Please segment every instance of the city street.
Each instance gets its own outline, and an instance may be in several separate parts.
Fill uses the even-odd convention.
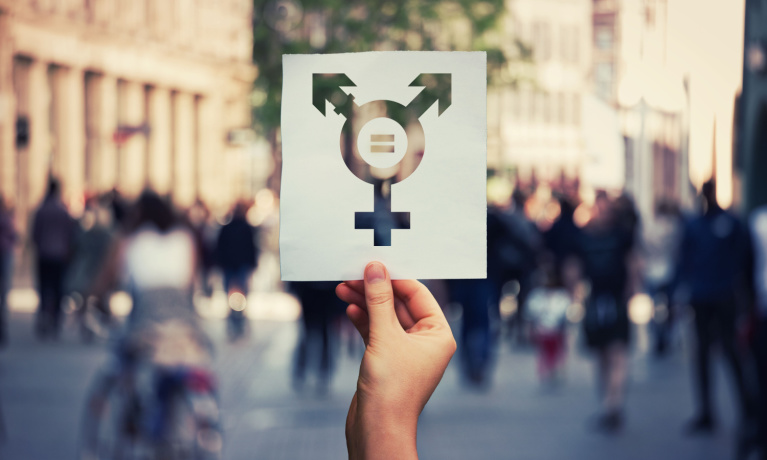
[[[418,422],[418,458],[440,460],[751,460],[767,458],[767,323],[767,0],[484,0],[480,1],[124,0],[0,0],[0,460],[115,460],[184,457],[202,449],[223,460],[334,460],[347,458],[345,423],[365,348],[334,296],[332,279],[379,281],[385,263],[386,279],[424,279],[458,338],[458,349]],[[423,333],[425,347],[374,330],[371,372],[376,403],[360,403],[365,420],[385,405],[401,415],[429,382],[429,370],[444,370],[450,334],[421,320],[431,300],[402,288],[397,316],[410,332]],[[320,337],[313,343],[301,339],[305,327]],[[398,458],[377,442],[378,456]]]
[[[469,391],[460,384],[456,358],[422,416],[419,431],[419,451],[424,459],[524,459],[719,460],[731,458],[734,420],[730,387],[718,365],[717,400],[723,416],[718,434],[710,438],[687,438],[680,431],[692,411],[688,365],[681,349],[665,360],[656,360],[638,351],[647,340],[637,333],[625,431],[613,438],[591,431],[588,422],[597,408],[589,361],[578,345],[571,347],[565,384],[556,390],[544,390],[537,382],[532,351],[512,349],[505,343],[500,347],[493,386],[486,392]],[[225,432],[225,459],[338,459],[346,457],[343,425],[348,404],[354,390],[359,354],[354,358],[344,343],[339,348],[336,374],[329,395],[318,397],[310,382],[299,395],[291,389],[290,364],[298,332],[298,323],[290,321],[254,321],[248,343],[226,344],[221,320],[208,320],[210,333],[217,339],[217,357]],[[7,435],[0,449],[0,458],[12,460],[74,459],[83,403],[91,377],[107,355],[106,344],[81,344],[71,321],[60,342],[38,342],[32,336],[32,315],[14,311],[11,316],[11,345],[0,353],[0,402]]]

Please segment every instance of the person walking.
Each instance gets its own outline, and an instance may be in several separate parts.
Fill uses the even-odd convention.
[[[568,289],[572,289],[573,280],[570,279],[568,268],[572,265],[572,261],[577,257],[578,249],[582,230],[575,224],[574,215],[576,207],[572,200],[565,196],[560,196],[556,198],[560,208],[560,213],[549,229],[542,233],[543,241],[546,252],[550,253],[554,260],[555,268],[557,274]]]
[[[518,282],[517,303],[518,307],[515,315],[510,318],[507,331],[512,335],[516,330],[516,342],[523,345],[529,342],[526,312],[526,299],[533,287],[533,274],[537,267],[537,263],[542,247],[542,241],[541,236],[536,226],[527,216],[525,212],[526,195],[519,190],[515,190],[511,198],[511,206],[507,208],[492,209],[492,213],[498,222],[499,232],[494,250],[495,254],[488,256],[497,259],[498,268],[491,275],[495,278],[493,283],[496,290],[495,296],[499,301],[503,287],[507,282],[514,281]]]
[[[487,213],[487,279],[449,279],[447,285],[451,301],[460,304],[462,309],[460,335],[460,361],[463,368],[466,383],[477,389],[489,389],[493,352],[493,322],[499,319],[498,313],[504,266],[501,246],[506,237],[506,228],[500,216],[503,211],[494,206],[489,206]]]
[[[250,225],[246,218],[248,207],[245,203],[238,203],[234,208],[231,221],[222,227],[218,235],[215,254],[217,262],[223,272],[224,286],[231,305],[227,319],[227,328],[230,339],[235,340],[246,337],[248,326],[245,313],[251,276],[257,266],[259,253],[256,242],[257,234],[256,228]]]
[[[10,290],[13,271],[13,251],[17,238],[17,234],[14,228],[12,210],[6,204],[2,196],[0,196],[0,346],[4,346],[7,342],[8,327],[7,318],[8,313],[7,298]]]
[[[741,314],[742,298],[748,252],[747,231],[737,218],[721,208],[716,201],[716,191],[714,181],[709,181],[703,185],[701,194],[705,210],[702,215],[690,221],[685,227],[681,243],[678,279],[689,291],[689,303],[694,313],[696,342],[695,363],[695,381],[697,393],[697,413],[687,425],[686,430],[689,434],[710,433],[716,428],[716,416],[712,401],[710,360],[711,350],[716,341],[720,343],[734,379],[743,422],[747,421],[750,411],[750,400],[745,380],[742,358],[738,343],[736,328]]]
[[[767,460],[767,206],[763,206],[753,211],[750,217],[749,226],[753,248],[753,254],[752,279],[755,296],[753,314],[755,329],[752,344],[757,370],[756,374],[759,388],[757,410],[757,429],[754,438],[756,447],[760,452],[760,460]]]
[[[97,453],[103,452],[101,429],[112,418],[117,425],[116,434],[132,440],[148,458],[168,458],[169,453],[196,452],[206,458],[220,458],[205,452],[208,448],[219,453],[218,410],[215,398],[215,379],[212,342],[200,323],[193,301],[193,291],[198,258],[194,237],[168,201],[146,189],[126,216],[125,231],[114,238],[112,247],[92,291],[94,295],[101,297],[116,285],[130,294],[132,302],[130,313],[106,363],[96,374],[87,397],[81,458],[97,458]],[[216,438],[217,442],[202,444],[200,432]],[[203,449],[188,451],[190,442],[199,444]],[[121,397],[116,413],[110,411]]]
[[[545,384],[555,384],[560,382],[563,376],[561,372],[565,362],[567,335],[567,311],[572,301],[570,295],[561,280],[553,257],[543,259],[541,266],[541,270],[545,278],[542,286],[533,289],[527,299],[527,309],[531,325],[532,338],[538,349],[538,371],[541,382]]]
[[[304,387],[308,369],[315,368],[317,377],[316,390],[318,395],[325,395],[328,391],[332,375],[333,357],[332,349],[336,330],[336,319],[342,314],[344,305],[335,294],[336,282],[292,282],[289,289],[297,296],[301,304],[303,332],[297,347],[293,369],[293,388],[300,392]]]
[[[216,242],[219,230],[210,224],[211,214],[204,202],[198,199],[192,207],[187,211],[185,219],[195,237],[199,259],[199,282],[200,288],[206,296],[212,295],[212,287],[209,281],[211,272],[215,263],[215,258]]]
[[[246,218],[248,207],[245,203],[238,203],[234,208],[231,221],[222,227],[219,233],[216,245],[216,260],[223,272],[225,290],[228,292],[235,287],[241,289],[243,294],[247,296],[248,290],[248,283],[250,276],[257,266],[258,260],[258,248],[256,244],[257,230],[249,224]]]
[[[586,310],[583,322],[587,345],[596,352],[598,361],[598,385],[601,395],[602,412],[597,421],[597,428],[609,433],[620,431],[624,422],[624,405],[628,368],[628,347],[630,328],[627,304],[632,292],[632,255],[635,229],[621,221],[621,217],[626,210],[617,206],[603,193],[599,193],[596,200],[595,214],[582,233],[580,239],[580,258],[584,278],[591,284],[590,294],[586,301]]]
[[[55,337],[58,335],[60,327],[61,303],[64,294],[63,290],[64,276],[73,251],[77,232],[77,223],[70,215],[61,199],[59,182],[54,179],[49,182],[46,195],[41,205],[35,214],[32,229],[32,240],[36,249],[36,259],[38,290],[40,304],[36,320],[36,332],[39,338]]]
[[[112,322],[111,313],[108,303],[109,293],[105,292],[100,296],[93,295],[93,284],[104,267],[115,237],[113,226],[112,210],[106,201],[94,196],[86,202],[86,207],[80,222],[80,230],[74,244],[73,255],[65,276],[65,292],[74,299],[77,305],[81,336],[86,341],[90,341],[101,329],[94,325],[110,327]],[[91,321],[92,314],[98,312],[98,323]]]
[[[460,304],[462,309],[460,333],[460,362],[462,366],[466,383],[472,388],[484,390],[488,389],[491,381],[493,350],[492,322],[491,309],[496,309],[495,290],[492,282],[487,279],[453,279],[448,281],[448,287],[451,301]]]
[[[672,340],[672,333],[676,317],[676,313],[672,296],[676,262],[679,256],[679,249],[683,224],[682,216],[676,204],[665,200],[657,205],[655,222],[644,229],[643,234],[643,247],[644,265],[643,276],[645,289],[652,298],[656,308],[656,313],[653,324],[653,329],[655,342],[654,349],[656,356],[660,357],[666,355]],[[657,314],[659,306],[665,306],[665,314]]]

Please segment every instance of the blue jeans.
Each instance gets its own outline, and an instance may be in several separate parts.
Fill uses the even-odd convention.
[[[8,311],[7,298],[11,287],[13,274],[13,253],[12,250],[0,253],[0,346],[7,341],[7,323]]]
[[[224,280],[224,289],[228,294],[233,288],[237,288],[241,289],[244,295],[248,295],[248,283],[252,268],[246,266],[242,266],[237,268],[226,268],[223,270]]]
[[[758,324],[757,336],[754,344],[754,351],[757,364],[757,376],[759,384],[759,388],[757,413],[759,430],[757,438],[760,444],[762,459],[767,459],[767,317],[763,317]]]
[[[493,283],[487,279],[451,280],[451,294],[453,301],[460,303],[463,308],[463,314],[461,332],[461,354],[468,377],[474,383],[483,383],[486,379],[491,359],[491,334],[490,325],[491,321],[490,308],[495,306],[495,301]]]

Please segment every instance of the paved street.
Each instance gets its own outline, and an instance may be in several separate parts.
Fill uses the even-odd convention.
[[[625,432],[612,438],[590,431],[587,422],[596,409],[590,363],[576,345],[571,349],[565,386],[555,391],[543,390],[536,381],[534,357],[530,351],[513,350],[506,345],[500,347],[494,384],[487,393],[468,391],[460,385],[455,361],[422,416],[419,432],[419,450],[423,459],[523,459],[720,460],[730,458],[734,417],[730,388],[723,375],[718,375],[718,400],[722,413],[722,429],[713,438],[687,438],[681,435],[681,426],[692,412],[687,363],[680,350],[667,360],[657,361],[635,351]],[[309,385],[301,395],[291,389],[289,374],[290,363],[298,332],[296,323],[288,321],[261,321],[253,323],[251,340],[233,345],[223,342],[223,322],[209,319],[209,330],[218,343],[217,360],[226,437],[226,459],[345,459],[343,427],[346,410],[354,388],[358,359],[342,347],[332,390],[328,396],[318,397]],[[86,345],[79,342],[71,323],[60,342],[38,342],[32,338],[30,313],[12,313],[11,346],[0,353],[0,399],[8,437],[0,449],[1,459],[20,460],[70,459],[75,457],[81,411],[90,378],[106,356],[105,344]],[[644,341],[639,335],[637,350]]]

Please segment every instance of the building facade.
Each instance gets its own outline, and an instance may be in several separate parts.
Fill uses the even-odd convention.
[[[767,205],[767,181],[764,176],[767,171],[767,0],[746,0],[743,83],[738,116],[737,162],[743,178],[743,210],[749,212],[757,207]]]
[[[688,155],[689,100],[685,80],[670,71],[668,49],[668,6],[666,0],[593,0],[593,73],[594,95],[615,110],[620,120],[620,131],[623,141],[624,187],[633,197],[644,222],[653,222],[656,208],[662,202],[674,202],[685,207],[693,206],[689,177]]]
[[[532,63],[516,63],[514,85],[498,85],[489,89],[488,112],[488,164],[493,169],[512,170],[520,182],[538,181],[555,182],[565,178],[573,180],[579,177],[584,157],[584,142],[582,126],[583,99],[590,91],[591,49],[591,0],[509,0],[506,5],[509,11],[504,28],[508,33],[506,44],[513,49],[512,40],[519,40],[532,50]]]
[[[16,208],[18,225],[25,227],[29,214],[41,200],[49,177],[60,179],[65,201],[76,214],[86,196],[116,189],[131,199],[147,187],[171,196],[175,204],[184,208],[199,199],[214,207],[225,206],[251,189],[244,187],[242,148],[228,141],[237,130],[251,127],[250,93],[257,70],[252,64],[252,3],[248,0],[175,0],[159,1],[107,0],[0,0],[0,194]]]

